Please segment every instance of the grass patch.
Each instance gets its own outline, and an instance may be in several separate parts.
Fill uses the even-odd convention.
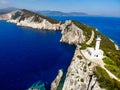
[[[111,72],[119,78],[120,78],[120,69],[113,60],[112,60],[108,57],[106,57],[102,60],[106,63],[105,67]]]
[[[84,50],[88,47],[86,43],[82,43],[80,49],[83,50]]]
[[[94,72],[97,77],[97,79],[99,82],[100,87],[105,88],[107,90],[120,90],[120,82],[115,80],[111,78],[110,77],[104,69],[100,67],[96,67],[96,70]]]

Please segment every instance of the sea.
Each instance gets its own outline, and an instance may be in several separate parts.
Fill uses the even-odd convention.
[[[69,66],[73,56],[76,47],[73,45],[69,45],[65,43],[61,43],[60,41],[61,35],[61,31],[54,31],[42,30],[34,29],[26,27],[21,27],[16,25],[12,23],[9,23],[5,21],[0,21],[0,90],[26,90],[34,84],[34,83],[41,82],[47,90],[50,90],[50,85],[51,83],[55,78],[58,73],[58,70],[61,69],[65,72],[67,71],[68,66]],[[78,21],[93,27],[97,28],[100,32],[104,34],[115,42],[116,44],[120,46],[120,18],[116,17],[108,17],[78,16],[52,16],[50,17],[61,21],[64,22],[69,19]]]

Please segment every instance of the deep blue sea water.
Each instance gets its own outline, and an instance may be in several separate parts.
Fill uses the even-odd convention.
[[[100,33],[101,32],[102,33],[111,39],[117,44],[120,46],[120,17],[104,17],[90,16],[52,16],[50,17],[54,18],[58,20],[61,20],[62,22],[66,22],[64,21],[69,19],[72,20],[76,20],[82,23],[86,24],[90,26],[92,26],[98,29]]]
[[[60,31],[53,31],[39,30],[39,31],[34,29],[22,27],[19,27],[14,24],[8,23],[4,21],[0,21],[0,90],[25,90],[31,86],[34,83],[40,80],[45,83],[47,83],[47,88],[49,88],[50,83],[54,80],[57,74],[59,69],[67,70],[68,67],[71,61],[73,54],[74,54],[75,46],[73,46],[66,44],[60,43],[61,33]]]
[[[49,88],[50,83],[53,81],[57,74],[59,69],[67,70],[68,67],[71,61],[75,48],[75,46],[73,46],[59,42],[61,37],[61,32],[59,31],[50,31],[31,29],[32,28],[19,27],[14,24],[8,23],[4,21],[0,21],[0,90],[25,90],[31,86],[34,83],[40,80],[48,84],[47,88]],[[98,30],[102,33],[106,35],[113,40],[120,46],[120,18],[108,17],[91,17],[87,16],[73,17],[64,17],[55,16],[51,18],[54,18],[63,21],[63,22],[68,19],[76,20],[91,26],[98,28]]]

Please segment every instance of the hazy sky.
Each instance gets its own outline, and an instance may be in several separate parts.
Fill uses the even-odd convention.
[[[59,11],[72,12],[76,11],[79,12],[83,12],[87,13],[91,15],[103,15],[107,16],[105,15],[112,16],[120,16],[120,0],[0,0],[0,8],[11,7],[15,7],[28,9],[37,10],[55,10]]]

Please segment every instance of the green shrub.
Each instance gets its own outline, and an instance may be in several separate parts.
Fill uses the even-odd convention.
[[[81,82],[84,82],[84,79],[82,77]]]
[[[104,63],[111,65],[116,65],[115,62],[108,57],[104,57],[106,58],[103,58]]]
[[[91,65],[91,61],[88,65],[89,67]]]
[[[87,48],[87,44],[86,43],[82,43],[81,46],[82,47],[79,49],[84,50]]]
[[[78,55],[77,57],[80,59],[82,59],[82,56]]]

